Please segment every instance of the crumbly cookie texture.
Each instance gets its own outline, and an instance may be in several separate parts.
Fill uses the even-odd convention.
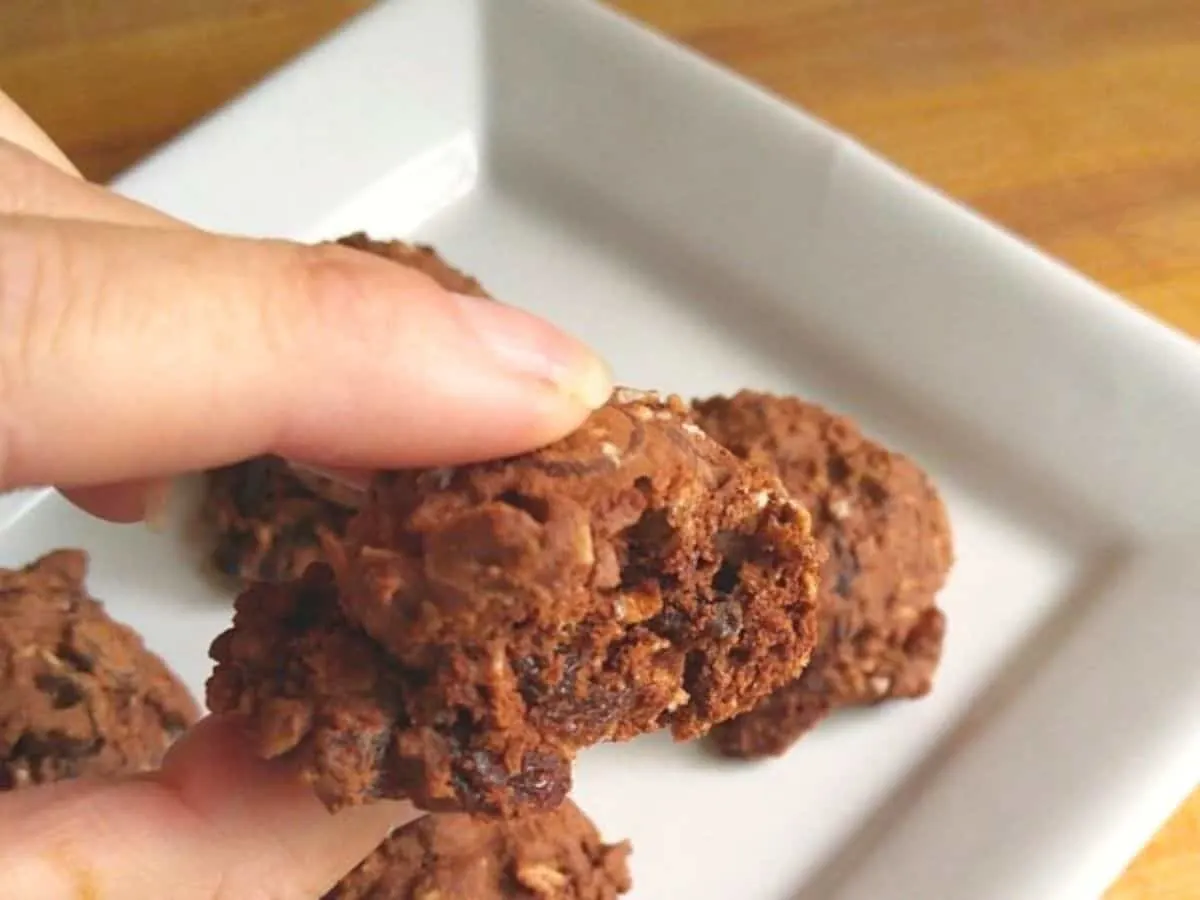
[[[329,541],[341,539],[353,511],[345,505],[319,493],[283,460],[270,455],[208,472],[205,498],[202,515],[217,540],[209,560],[221,572],[244,581],[285,581],[298,578],[310,564],[326,558],[324,548]]]
[[[679,740],[699,736],[797,676],[808,660],[816,635],[815,605],[819,554],[807,515],[767,470],[739,461],[692,424],[680,400],[621,389],[574,434],[535,453],[466,467],[382,474],[330,560],[331,571],[315,568],[298,584],[254,587],[238,601],[233,629],[215,641],[208,702],[214,711],[246,713],[264,757],[296,757],[331,809],[380,797],[408,797],[425,809],[504,815],[558,807],[570,788],[570,762],[580,748],[668,727]]]
[[[330,539],[339,539],[361,495],[338,482],[275,457],[262,457],[207,472],[206,498],[202,508],[203,523],[215,542],[209,559],[216,570],[244,581],[278,581],[299,578],[308,565],[325,557],[323,548]],[[476,279],[452,266],[430,246],[399,241],[380,241],[360,232],[339,239],[336,244],[372,254],[421,272],[445,289],[482,298],[491,298]]]
[[[98,601],[89,596],[84,586],[88,561],[82,550],[55,550],[21,569],[0,569],[0,791],[83,776],[110,776],[157,768],[170,744],[198,718],[198,707],[183,684],[156,655],[150,652],[132,629],[111,619]]]
[[[591,821],[568,799],[556,811],[527,815],[513,820],[485,821],[463,814],[432,814],[394,832],[382,845],[325,896],[324,900],[449,900],[466,897],[472,900],[614,900],[631,889],[628,859],[631,851],[629,843],[605,844]]]
[[[917,698],[930,691],[941,655],[946,620],[935,601],[953,562],[952,534],[946,510],[930,478],[910,460],[866,438],[850,420],[794,398],[743,391],[731,398],[716,397],[694,403],[695,420],[707,433],[738,456],[776,471],[793,496],[811,512],[815,535],[826,552],[819,601],[819,637],[810,665],[797,679],[773,692],[752,710],[716,727],[711,737],[725,755],[751,758],[781,754],[833,709],[844,706],[872,704],[891,698]]]

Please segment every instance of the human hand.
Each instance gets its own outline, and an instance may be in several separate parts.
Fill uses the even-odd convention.
[[[423,276],[370,256],[340,248],[235,239],[206,234],[82,180],[66,158],[26,116],[0,93],[0,489],[52,484],[89,512],[119,521],[135,521],[156,504],[171,476],[270,452],[319,466],[357,468],[450,464],[527,450],[565,435],[608,396],[608,372],[585,347],[529,315],[503,305],[448,294]],[[259,761],[243,746],[236,722],[209,717],[175,745],[160,771],[100,782],[82,780],[0,794],[0,895],[15,898],[172,898],[191,900],[318,897],[381,841],[388,829],[417,815],[407,804],[381,803],[330,815],[290,770]]]

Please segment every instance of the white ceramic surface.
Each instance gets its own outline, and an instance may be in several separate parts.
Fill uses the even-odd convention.
[[[381,5],[118,181],[118,188],[203,226],[242,233],[316,239],[358,229],[428,239],[508,301],[528,306],[584,336],[610,356],[622,381],[699,395],[747,386],[801,393],[858,416],[869,432],[915,455],[943,485],[956,530],[959,561],[943,597],[951,625],[938,687],[930,699],[837,716],[781,760],[755,765],[716,762],[698,748],[655,737],[589,751],[578,764],[576,797],[610,836],[634,839],[635,898],[709,900],[1081,900],[1097,896],[1200,775],[1200,565],[1200,352],[1188,341],[912,180],[829,128],[595,5],[575,0],[395,0]],[[0,549],[9,564],[56,545],[80,544],[94,553],[92,587],[202,691],[208,642],[228,621],[229,601],[197,574],[196,551],[176,535],[91,523],[51,496],[8,521]]]

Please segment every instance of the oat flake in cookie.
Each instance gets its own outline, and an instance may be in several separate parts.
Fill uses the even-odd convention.
[[[719,726],[711,734],[716,745],[726,755],[750,758],[781,754],[831,710],[843,706],[872,704],[891,698],[916,698],[930,691],[941,654],[945,621],[935,602],[953,561],[952,536],[946,511],[930,478],[908,459],[865,438],[851,421],[793,398],[743,392],[731,398],[714,398],[694,403],[696,419],[709,434],[740,457],[774,468],[795,498],[811,511],[814,532],[826,552],[820,595],[820,636],[810,665],[798,679],[776,691],[753,710]]]
[[[568,799],[557,810],[504,821],[484,821],[462,814],[434,814],[395,831],[382,845],[326,896],[324,900],[564,900],[615,900],[632,887],[628,866],[629,842],[605,845],[592,822]]]
[[[457,468],[379,475],[328,572],[314,571],[301,584],[255,588],[238,600],[234,628],[215,641],[208,702],[214,710],[248,714],[262,755],[296,758],[331,809],[380,797],[409,797],[425,809],[503,814],[557,808],[570,788],[570,760],[584,747],[668,727],[679,740],[699,736],[797,676],[808,659],[816,634],[817,551],[807,514],[766,470],[741,462],[688,421],[684,403],[620,390],[576,432],[536,453]]]
[[[157,768],[170,744],[198,718],[198,708],[185,687],[157,656],[151,653],[133,630],[112,620],[84,588],[88,557],[81,551],[59,549],[18,570],[0,569],[0,791],[83,776],[109,776]]]

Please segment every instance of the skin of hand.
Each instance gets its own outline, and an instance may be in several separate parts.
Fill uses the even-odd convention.
[[[513,307],[447,293],[420,274],[345,248],[232,238],[206,233],[83,180],[67,158],[21,110],[0,93],[0,490],[51,484],[88,512],[117,521],[135,521],[157,506],[172,476],[270,452],[316,466],[351,470],[458,463],[525,451],[564,436],[606,399],[612,386],[607,368],[581,343]],[[0,794],[0,896],[17,900],[141,900],[169,895],[176,900],[313,900],[378,845],[389,829],[418,815],[407,803],[378,803],[330,815],[288,767],[255,759],[243,746],[237,721],[210,716],[175,744],[160,771],[104,781],[79,780]]]

